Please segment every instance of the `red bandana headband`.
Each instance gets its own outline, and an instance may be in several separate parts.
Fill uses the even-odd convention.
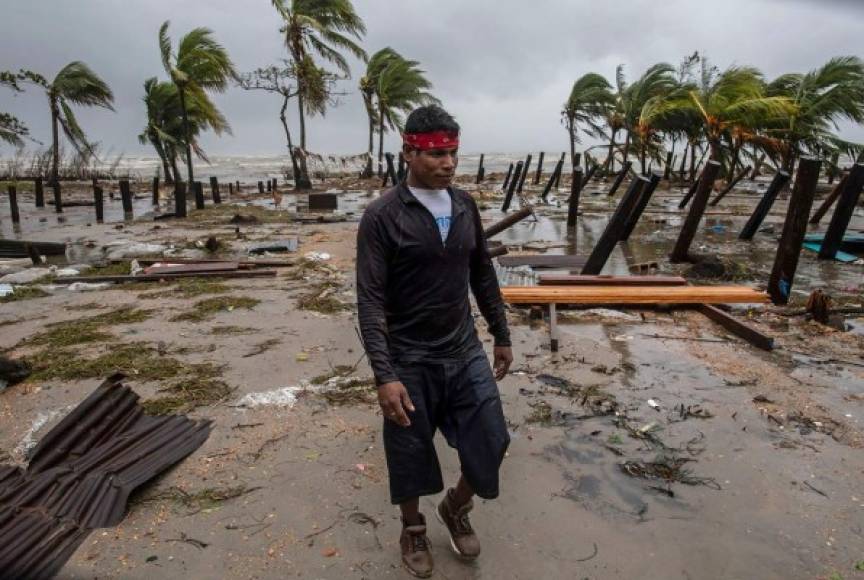
[[[451,148],[459,146],[459,137],[457,133],[445,131],[435,131],[437,132],[419,133],[404,133],[403,136],[404,143],[415,149],[422,151],[437,149]]]

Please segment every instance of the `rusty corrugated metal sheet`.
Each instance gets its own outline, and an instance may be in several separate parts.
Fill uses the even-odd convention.
[[[57,573],[93,528],[116,526],[125,516],[129,495],[136,489],[197,449],[209,437],[210,425],[208,421],[193,421],[181,416],[147,416],[137,404],[138,395],[121,383],[123,375],[114,375],[108,379],[46,435],[32,451],[27,470],[0,465],[0,578],[31,579],[49,578]]]

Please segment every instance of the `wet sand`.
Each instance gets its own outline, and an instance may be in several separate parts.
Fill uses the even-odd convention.
[[[479,502],[473,519],[485,549],[478,563],[466,565],[452,555],[442,526],[432,520],[430,532],[439,578],[828,578],[833,571],[854,579],[856,563],[864,559],[864,428],[864,339],[854,332],[840,332],[774,307],[759,307],[750,313],[752,323],[777,338],[778,347],[772,354],[756,350],[694,312],[679,310],[629,310],[624,314],[571,311],[562,318],[562,350],[550,353],[546,323],[517,308],[510,311],[516,361],[500,387],[513,441],[504,465],[502,495],[496,502]],[[227,220],[236,209],[213,211],[211,218],[153,223],[143,218],[118,230],[120,200],[113,201],[103,226],[92,223],[92,208],[68,208],[60,225],[51,209],[36,211],[28,199],[22,238],[45,240],[90,240],[75,258],[92,257],[104,243],[124,239],[185,246],[215,234],[237,252],[256,241],[299,236],[300,251],[331,253],[326,267],[300,273],[290,267],[271,279],[228,280],[230,295],[260,299],[255,308],[219,312],[203,322],[170,321],[203,297],[146,297],[169,285],[79,293],[59,291],[48,297],[0,305],[0,348],[24,356],[35,349],[22,342],[55,321],[76,319],[128,305],[156,310],[147,321],[111,327],[112,344],[143,342],[185,362],[225,365],[221,378],[235,391],[221,402],[192,410],[189,415],[214,420],[213,434],[200,450],[139,493],[122,525],[93,533],[66,566],[61,578],[395,578],[409,577],[398,563],[398,510],[389,504],[377,405],[360,401],[337,406],[310,388],[292,406],[237,407],[242,396],[296,385],[362,358],[353,309],[331,315],[297,309],[299,298],[324,280],[336,283],[338,300],[353,302],[355,222],[370,195],[344,183],[347,210],[344,223],[240,225],[242,241]],[[37,438],[101,381],[42,381],[13,386],[0,395],[0,448],[20,462],[23,440]],[[538,221],[525,221],[498,237],[512,247],[545,241],[551,253],[588,252],[615,204],[587,190],[576,242],[563,230],[564,208],[541,208]],[[752,245],[733,241],[754,198],[732,195],[714,209],[731,215],[708,216],[693,247],[746,261],[764,285],[777,237],[763,232]],[[676,189],[661,193],[629,243],[617,248],[605,273],[626,273],[628,264],[657,259],[663,272],[679,272],[663,260],[680,228]],[[803,292],[824,283],[850,301],[861,295],[862,265],[821,264],[805,252],[795,287]],[[621,464],[678,461],[691,484],[628,476]],[[162,383],[137,380],[132,372],[127,382],[146,399],[159,397]],[[454,452],[439,444],[443,466],[451,482],[459,470]],[[501,199],[484,195],[485,219],[496,220]],[[780,201],[765,224],[782,224],[786,201]],[[282,209],[303,211],[302,200],[285,194]],[[244,334],[212,334],[215,327],[247,328]],[[110,345],[92,344],[80,349],[86,357]],[[36,433],[28,433],[39,417],[53,417]],[[436,497],[421,502],[430,521]],[[371,375],[364,359],[351,376]],[[489,351],[492,343],[481,320],[477,325]],[[150,208],[146,198],[135,203],[138,215]],[[8,215],[0,212],[0,228],[8,228]],[[238,497],[219,501],[216,491]]]

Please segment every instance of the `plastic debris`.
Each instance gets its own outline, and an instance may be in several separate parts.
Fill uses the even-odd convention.
[[[52,270],[48,268],[31,268],[16,273],[8,274],[0,278],[0,283],[11,284],[24,284],[31,283],[48,276],[52,274]]]
[[[659,403],[655,400],[654,399],[650,399],[646,402],[649,406],[657,411],[660,411],[660,407]]]
[[[14,293],[14,289],[12,285],[10,284],[0,284],[0,297],[11,295]]]

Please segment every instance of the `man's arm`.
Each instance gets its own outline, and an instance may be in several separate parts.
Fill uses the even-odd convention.
[[[357,242],[357,298],[359,323],[365,349],[378,385],[398,381],[393,368],[388,346],[385,308],[387,277],[387,263],[388,249],[375,215],[367,212],[362,217],[358,231]]]
[[[475,226],[476,243],[470,264],[470,285],[481,313],[489,326],[496,347],[507,347],[511,346],[510,338],[505,309],[497,278],[483,233],[479,212],[473,199],[470,199],[470,206]]]

